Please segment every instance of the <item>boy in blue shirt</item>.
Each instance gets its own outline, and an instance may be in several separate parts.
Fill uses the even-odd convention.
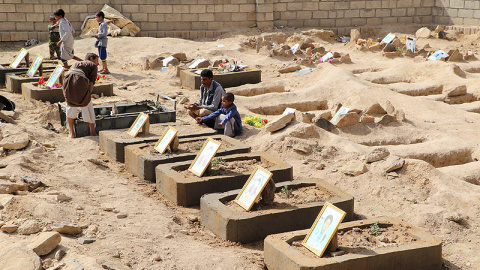
[[[235,104],[233,104],[234,100],[234,95],[231,93],[226,93],[222,95],[221,108],[211,114],[204,117],[197,117],[195,120],[199,123],[206,123],[215,120],[215,124],[214,129],[219,130],[224,130],[224,135],[232,137],[242,132],[242,121],[239,112],[238,112]]]

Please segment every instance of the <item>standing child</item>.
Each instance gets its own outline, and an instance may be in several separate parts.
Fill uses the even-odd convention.
[[[59,28],[60,39],[57,45],[60,49],[61,53],[61,60],[65,68],[68,68],[68,60],[73,59],[79,61],[83,60],[74,55],[74,38],[73,36],[74,30],[70,22],[64,18],[66,13],[61,9],[57,9],[54,13],[54,15],[57,20],[56,24]]]
[[[49,44],[50,60],[56,59],[60,59],[60,49],[57,45],[57,43],[60,39],[60,36],[58,27],[56,24],[57,20],[56,19],[54,15],[50,16],[50,22],[52,24],[48,26],[49,32]],[[55,58],[55,53],[57,54],[57,58]]]
[[[107,56],[107,54],[106,49],[108,40],[107,36],[108,32],[108,27],[105,21],[104,20],[105,16],[103,12],[101,11],[96,14],[96,19],[99,24],[99,28],[98,33],[93,36],[97,39],[95,43],[95,47],[97,47],[100,58],[102,62],[102,68],[99,72],[99,73],[104,74],[108,74],[110,73],[108,69],[106,60]]]
[[[196,120],[199,123],[204,123],[209,122],[215,120],[215,124],[214,129],[220,130],[223,129],[224,131],[224,135],[231,137],[235,136],[242,132],[242,123],[240,115],[237,109],[235,104],[233,104],[234,100],[234,94],[230,93],[226,93],[222,95],[222,102],[221,100],[222,107],[213,113],[204,117],[197,117]]]

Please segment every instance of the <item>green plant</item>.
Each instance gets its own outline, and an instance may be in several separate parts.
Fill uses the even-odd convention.
[[[325,146],[317,146],[315,149],[315,151],[319,152],[323,152],[321,151],[323,150]]]
[[[224,164],[225,162],[225,160],[224,159],[220,157],[217,157],[213,159],[211,163],[213,165],[211,166],[217,167],[221,164]]]
[[[257,206],[256,210],[259,211],[263,210],[261,206]]]
[[[374,235],[376,236],[380,235],[380,228],[378,220],[377,222],[376,222],[370,226],[369,231],[370,229],[370,235]]]
[[[404,53],[403,49],[400,47],[395,47],[395,51],[399,52]]]
[[[292,189],[290,189],[289,190],[288,185],[286,185],[281,188],[281,192],[287,195],[287,198],[291,196],[292,194]]]
[[[187,152],[191,152],[189,147],[187,147],[185,151]]]
[[[196,150],[200,150],[202,147],[202,145],[196,145],[198,146],[194,146],[195,151]]]

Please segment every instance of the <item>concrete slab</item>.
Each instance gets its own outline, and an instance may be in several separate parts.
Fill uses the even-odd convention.
[[[29,68],[25,67],[25,63],[22,62],[19,66],[18,68],[11,68],[10,69],[9,64],[0,64],[0,87],[6,86],[7,81],[6,80],[6,76],[11,73],[18,74],[26,74]],[[42,63],[41,67],[43,71],[56,69],[55,68],[58,63],[56,62],[58,61],[53,61],[47,60]]]
[[[233,200],[239,193],[240,189],[222,193],[209,194],[202,197],[200,201],[201,219],[202,224],[220,238],[231,241],[246,243],[264,239],[268,235],[295,230],[310,228],[324,205],[325,201],[312,202],[294,206],[289,206],[284,209],[279,209],[252,211],[237,211],[225,205],[225,202]],[[346,212],[345,221],[353,220],[354,210],[354,201],[353,197],[334,186],[320,179],[302,179],[290,182],[284,182],[276,184],[276,192],[279,192],[283,186],[288,185],[289,188],[294,190],[302,187],[315,186],[321,190],[331,194],[327,201],[333,204]]]
[[[246,84],[253,84],[261,82],[261,70],[252,68],[246,68],[244,71],[214,74],[214,80],[221,84],[225,88],[230,87],[234,87]],[[182,86],[189,87],[193,89],[200,89],[200,75],[194,73],[198,69],[185,69],[180,71],[180,77]]]
[[[378,221],[380,226],[388,226],[392,224],[401,224],[408,227],[407,233],[417,239],[413,242],[395,247],[385,247],[377,248],[360,253],[347,253],[342,256],[322,258],[311,256],[307,256],[296,248],[291,246],[291,242],[303,240],[308,233],[308,229],[299,231],[290,232],[268,236],[265,240],[264,245],[264,258],[266,266],[270,270],[286,269],[291,270],[299,269],[326,270],[343,270],[347,269],[364,270],[379,269],[400,270],[411,269],[436,270],[442,268],[442,240],[429,234],[398,219],[389,217],[380,217],[378,218],[342,223],[339,227],[339,231],[348,231],[355,227],[366,228]],[[340,245],[339,250],[343,249]]]
[[[129,145],[155,142],[159,140],[166,128],[170,125],[179,131],[178,135],[179,139],[203,136],[215,135],[216,131],[202,125],[195,124],[191,125],[178,119],[177,121],[172,123],[150,124],[150,134],[139,134],[134,138],[127,134],[128,129],[104,130],[99,132],[99,142],[100,150],[106,153],[106,155],[118,162],[125,162],[125,155],[124,148]]]
[[[38,87],[38,83],[22,83],[22,94],[25,99],[31,99],[43,101],[52,103],[61,102],[65,101],[62,88],[57,88],[45,89]],[[113,83],[107,84],[99,84],[95,85],[93,90],[93,94],[96,94],[100,96],[113,96]]]
[[[22,93],[22,84],[25,83],[31,83],[38,82],[41,77],[39,76],[32,77],[20,76],[25,74],[27,73],[10,73],[6,75],[6,90],[15,93]],[[51,72],[43,72],[44,73],[43,77],[46,82],[49,78]]]
[[[115,103],[117,112],[116,114],[111,115],[113,104],[94,105],[95,117],[95,129],[97,133],[103,130],[130,128],[135,121],[138,115],[142,112],[149,115],[149,124],[172,122],[176,122],[176,111],[162,104],[149,100],[143,100],[145,101],[133,102],[121,102]],[[90,133],[89,123],[83,121],[80,112],[79,114],[79,118],[75,119],[74,124],[76,137],[88,136]],[[65,108],[59,103],[60,116],[62,125],[67,126]]]
[[[209,176],[197,177],[193,175],[189,178],[179,173],[188,169],[192,161],[185,162],[181,162],[166,164],[161,164],[156,167],[156,183],[157,191],[176,204],[182,206],[192,206],[200,204],[200,197],[205,194],[230,191],[241,188],[249,178],[250,173],[238,173],[230,175]],[[251,153],[223,156],[222,158],[226,161],[248,160],[255,159],[270,165],[269,171],[273,173],[272,178],[274,182],[280,182],[291,181],[293,178],[293,166],[272,155],[262,152],[258,153]]]
[[[148,143],[144,143],[131,145],[125,147],[125,167],[128,171],[142,179],[155,182],[155,167],[160,164],[173,163],[183,161],[194,160],[198,152],[193,149],[189,152],[185,152],[177,154],[166,154],[152,153],[152,151],[156,142],[152,142]],[[224,135],[214,135],[212,136],[205,136],[190,138],[183,138],[179,139],[179,144],[196,143],[199,145],[203,144],[209,137],[222,143],[232,145],[226,148],[222,148],[217,152],[216,156],[222,156],[234,154],[246,153],[250,152],[250,147],[242,142]]]
[[[20,72],[24,73],[28,71],[28,68],[11,68],[10,69],[9,64],[1,64],[0,67],[0,87],[1,87],[5,86],[6,80],[6,74],[11,73]]]

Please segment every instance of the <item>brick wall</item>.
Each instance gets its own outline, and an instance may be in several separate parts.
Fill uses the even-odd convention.
[[[139,35],[155,37],[210,38],[229,31],[227,29],[248,27],[255,25],[259,27],[311,27],[335,30],[339,34],[346,34],[351,28],[372,27],[393,24],[417,24],[430,26],[436,24],[480,24],[480,1],[474,0],[315,0],[135,0],[111,0],[108,4],[116,9],[136,23],[142,30]],[[63,8],[78,34],[84,18],[89,15],[93,15],[103,7],[105,0],[0,0],[0,41],[21,41],[34,38],[45,42],[48,38],[47,26],[49,17],[56,8]]]

